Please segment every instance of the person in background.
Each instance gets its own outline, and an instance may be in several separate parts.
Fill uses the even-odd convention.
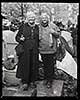
[[[46,13],[42,13],[41,16],[40,24],[39,33],[39,51],[41,55],[42,60],[44,65],[44,79],[47,81],[44,81],[44,84],[48,87],[46,88],[51,88],[52,86],[52,82],[54,81],[52,81],[54,74],[54,66],[56,63],[56,59],[57,45],[57,38],[59,37],[60,33],[60,31],[58,27],[54,24],[52,23],[54,22],[50,22],[50,19],[48,14]]]
[[[17,71],[16,76],[17,78],[21,78],[22,82],[22,84],[20,88],[23,90],[27,90],[30,85],[33,89],[34,88],[36,87],[35,81],[37,80],[37,75],[38,59],[38,41],[39,29],[37,25],[35,25],[35,21],[36,17],[34,12],[30,11],[31,12],[27,12],[27,22],[26,22],[20,26],[18,33],[16,36],[16,41],[22,44],[23,45],[24,53],[22,54],[18,57],[19,59]]]
[[[73,46],[74,56],[73,56],[75,60],[76,61],[77,61],[76,57],[77,59],[77,25],[72,24],[72,27],[69,28],[69,30],[71,33],[71,35],[73,39]]]

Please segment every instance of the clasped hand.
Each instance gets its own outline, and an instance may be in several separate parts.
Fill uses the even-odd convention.
[[[25,39],[26,38],[22,35],[20,39],[20,40],[24,41]]]

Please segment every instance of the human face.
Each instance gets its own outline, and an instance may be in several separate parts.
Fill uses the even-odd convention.
[[[28,21],[30,24],[34,24],[35,22],[35,18],[34,17],[30,17],[29,16]]]
[[[42,20],[43,23],[47,23],[47,21],[48,21],[46,17],[43,17]]]

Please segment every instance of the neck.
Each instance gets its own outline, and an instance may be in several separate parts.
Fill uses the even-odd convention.
[[[28,23],[29,26],[34,27],[35,25],[36,24],[30,25],[32,24]]]
[[[42,21],[41,25],[44,27],[47,27],[48,25],[48,21],[47,23],[43,23]]]

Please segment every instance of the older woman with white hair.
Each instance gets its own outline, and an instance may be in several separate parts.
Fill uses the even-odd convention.
[[[57,38],[58,38],[60,34],[60,30],[59,29],[54,23],[50,22],[50,18],[48,14],[46,13],[42,13],[41,16],[40,26],[39,37],[40,42],[39,43],[39,49],[41,56],[44,66],[44,77],[46,81],[44,82],[47,87],[47,88],[51,88],[52,86],[52,81],[54,73],[54,66],[56,63],[56,59],[57,45]]]
[[[22,85],[23,83],[22,88],[23,90],[27,90],[29,85],[33,87],[37,86],[35,84],[36,79],[37,81],[37,67],[38,61],[37,63],[38,59],[38,41],[39,29],[37,25],[35,25],[35,21],[36,17],[34,13],[35,12],[29,11],[29,12],[28,11],[26,15],[27,21],[28,22],[26,22],[20,26],[19,31],[16,37],[16,41],[23,45],[24,52],[23,53],[18,55],[19,59],[17,71],[16,76],[17,78],[21,78],[22,80]]]

